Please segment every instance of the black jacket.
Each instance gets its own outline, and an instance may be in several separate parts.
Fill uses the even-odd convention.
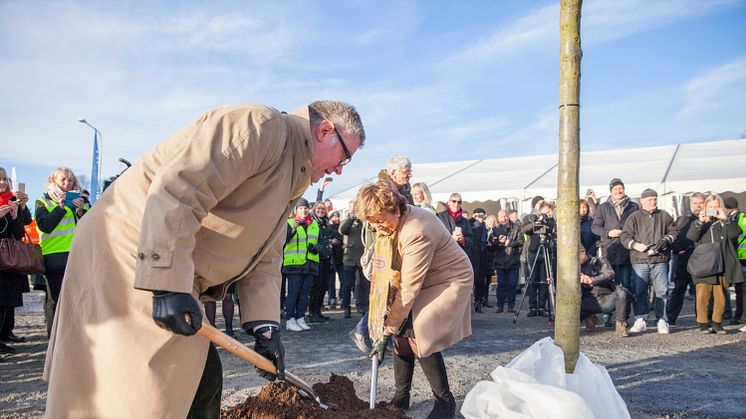
[[[363,225],[362,221],[356,218],[349,217],[342,222],[339,230],[345,237],[344,245],[343,264],[347,266],[352,266],[361,267],[360,259],[363,253],[364,249],[361,236]]]
[[[622,216],[618,217],[611,198],[607,201],[598,206],[594,215],[592,227],[592,232],[600,238],[599,246],[603,249],[603,256],[613,265],[620,265],[629,264],[629,250],[625,247],[621,245],[619,238],[612,238],[608,236],[608,232],[615,229],[622,230],[624,223],[630,215],[639,209],[638,205],[625,196],[622,202]]]
[[[331,240],[337,239],[339,244],[332,244],[332,260],[334,265],[342,265],[343,261],[344,248],[343,244],[344,236],[339,232],[339,228],[342,224],[337,224],[329,223],[328,226],[329,232],[329,236]]]
[[[460,227],[465,240],[465,244],[458,243],[465,251],[468,255],[470,254],[474,239],[471,225],[467,219],[460,217],[455,223],[448,210],[446,210],[437,214],[438,217],[445,226],[449,233],[453,233],[456,226]]]
[[[0,308],[18,307],[23,305],[23,301],[22,292],[29,292],[28,275],[4,270],[0,270]],[[24,220],[31,217],[28,209],[25,206],[23,209],[19,208],[17,218],[12,220],[10,213],[0,218],[0,238],[8,238],[21,239],[25,236]]]
[[[703,223],[697,220],[690,224],[686,237],[698,246],[705,243],[719,242],[721,245],[725,270],[724,274],[726,282],[730,284],[740,283],[744,282],[743,275],[733,242],[741,233],[741,229],[736,223],[730,222],[709,222]],[[715,284],[717,278],[713,276],[700,278],[693,277],[694,283]]]
[[[536,253],[538,250],[540,243],[540,238],[539,234],[534,234],[534,229],[540,223],[537,221],[532,221],[533,216],[541,218],[541,214],[535,211],[523,218],[521,228],[522,233],[528,236],[527,244],[529,252]],[[556,231],[556,220],[553,218],[545,218],[543,222],[547,227],[549,235],[553,235]]]
[[[592,230],[593,219],[588,215],[580,219],[580,237],[582,246],[586,249],[586,253],[590,256],[596,256],[597,244],[599,238],[598,235],[594,234]]]
[[[675,261],[674,270],[674,275],[676,279],[690,280],[691,276],[687,270],[687,265],[689,258],[695,247],[694,243],[686,237],[690,226],[697,218],[696,214],[689,212],[678,217],[675,222],[678,233],[671,247],[671,254]]]
[[[494,248],[495,254],[495,268],[506,270],[515,269],[519,268],[520,264],[521,249],[524,243],[521,227],[510,221],[507,226],[499,224],[494,228],[490,230],[488,238],[488,248]],[[497,240],[502,235],[506,236],[510,240],[506,247]]]
[[[580,272],[592,278],[592,285],[585,284],[581,284],[581,288],[583,292],[589,292],[596,297],[600,297],[609,294],[615,290],[617,285],[614,279],[615,274],[608,260],[604,258],[590,257],[580,266]]]
[[[670,246],[663,251],[655,254],[650,254],[647,252],[638,252],[631,247],[634,242],[639,242],[649,246],[656,244],[665,237],[669,237],[669,244],[673,242],[678,233],[677,228],[671,215],[664,211],[656,209],[651,212],[640,209],[634,213],[625,221],[620,239],[621,244],[626,248],[630,250],[630,260],[632,264],[643,263],[667,263],[670,258]]]

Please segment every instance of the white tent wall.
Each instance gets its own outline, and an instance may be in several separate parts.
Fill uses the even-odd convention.
[[[746,191],[746,139],[730,140],[612,150],[581,152],[580,163],[580,193],[584,196],[587,189],[593,189],[599,199],[605,200],[609,193],[609,181],[615,177],[623,180],[628,195],[636,199],[645,188],[655,189],[659,195],[659,206],[673,213],[674,198],[697,191],[732,192],[737,194]],[[546,155],[436,163],[414,163],[412,183],[421,182],[428,184],[435,202],[445,202],[451,193],[458,192],[466,202],[506,199],[519,201],[519,212],[524,213],[530,211],[530,200],[537,194],[548,200],[556,200],[557,166],[558,156]],[[336,208],[346,208],[349,200],[355,198],[359,185],[330,197]]]

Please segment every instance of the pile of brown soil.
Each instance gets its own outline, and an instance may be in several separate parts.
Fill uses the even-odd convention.
[[[278,419],[291,418],[310,419],[359,418],[404,419],[408,417],[401,411],[386,402],[379,402],[374,410],[369,409],[368,403],[360,399],[356,395],[353,382],[346,377],[332,374],[328,383],[317,383],[312,387],[324,403],[332,409],[328,410],[322,409],[315,401],[300,395],[297,388],[281,382],[270,383],[263,388],[258,395],[248,397],[243,403],[232,408],[221,412],[221,419]]]

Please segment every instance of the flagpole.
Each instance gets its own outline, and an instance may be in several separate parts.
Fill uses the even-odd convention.
[[[78,121],[88,126],[94,130],[93,159],[92,164],[93,164],[91,176],[91,188],[92,190],[90,196],[91,204],[95,203],[96,200],[101,191],[100,189],[102,184],[101,180],[102,162],[103,137],[100,131],[92,125],[83,117],[79,117]]]

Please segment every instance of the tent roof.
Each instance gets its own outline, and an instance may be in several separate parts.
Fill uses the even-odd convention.
[[[628,195],[636,197],[646,188],[653,188],[660,194],[676,193],[684,194],[696,191],[739,192],[746,190],[746,139],[730,140],[611,150],[581,152],[580,163],[580,191],[593,188],[599,196],[607,196],[609,180],[617,177],[623,180]],[[445,201],[452,192],[459,192],[465,201],[497,200],[503,198],[522,200],[529,199],[535,195],[541,195],[548,199],[556,199],[558,154],[544,155],[433,163],[414,163],[412,183],[423,182],[428,185],[435,201]],[[330,197],[336,201],[340,200],[344,202],[355,197],[360,184]]]

